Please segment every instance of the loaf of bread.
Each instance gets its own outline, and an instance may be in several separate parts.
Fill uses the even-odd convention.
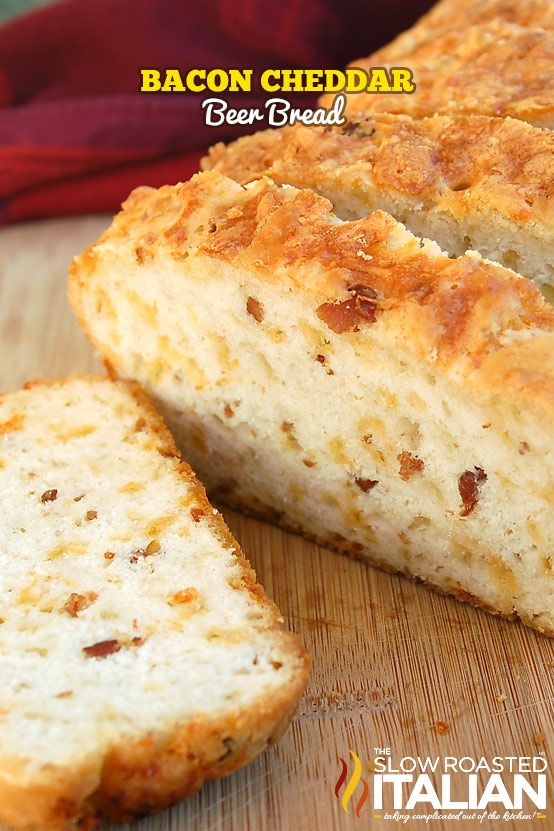
[[[136,385],[102,379],[77,379],[34,385],[0,398],[0,503],[2,511],[0,554],[0,821],[24,830],[55,831],[93,827],[98,812],[119,821],[157,810],[198,789],[206,779],[223,776],[249,761],[284,730],[306,682],[307,659],[297,637],[283,631],[277,609],[269,602],[218,512],[212,508],[189,467],[181,461],[166,427]]]
[[[353,61],[352,66],[363,67],[386,66],[404,66],[412,69],[416,88],[412,94],[384,93],[379,94],[359,93],[347,95],[347,115],[362,112],[389,112],[421,117],[436,114],[476,114],[518,118],[540,127],[554,128],[554,32],[538,28],[528,28],[498,20],[483,24],[458,28],[422,41],[391,59],[373,55]],[[321,98],[322,105],[329,106],[335,96],[327,94]]]
[[[313,189],[331,201],[335,212],[342,219],[360,219],[378,208],[387,211],[418,235],[434,239],[449,255],[460,256],[470,248],[550,287],[554,287],[554,134],[514,119],[491,118],[484,116],[438,116],[420,119],[382,114],[356,117],[341,127],[307,127],[302,125],[263,131],[239,139],[228,146],[217,144],[203,162],[204,169],[214,168],[243,184],[266,175],[278,183]]]
[[[413,26],[396,37],[392,42],[373,54],[375,65],[382,61],[394,61],[420,44],[447,32],[463,30],[469,26],[477,24],[485,24],[495,20],[499,20],[529,28],[541,28],[554,32],[554,3],[550,0],[442,0],[437,3]]]
[[[554,580],[552,559],[554,536],[554,313],[533,283],[472,253],[450,260],[435,243],[415,237],[390,216],[378,210],[362,220],[343,222],[333,213],[329,202],[313,192],[262,180],[243,188],[217,171],[207,171],[183,185],[134,191],[108,231],[71,266],[69,297],[80,322],[115,374],[141,380],[155,397],[179,441],[214,494],[233,505],[267,517],[320,542],[393,571],[401,571],[446,592],[554,635]]]

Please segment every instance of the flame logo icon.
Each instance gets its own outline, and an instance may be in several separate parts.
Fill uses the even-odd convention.
[[[362,791],[354,810],[358,818],[368,796],[368,784],[366,780],[362,779],[362,764],[358,756],[350,748],[349,752],[354,764],[354,769],[347,783],[341,798],[341,805],[346,814],[350,813],[348,806],[351,799],[359,784],[362,783]],[[341,772],[335,786],[335,795],[338,799],[341,789],[346,780],[348,772],[348,765],[342,757],[338,757],[341,764]]]

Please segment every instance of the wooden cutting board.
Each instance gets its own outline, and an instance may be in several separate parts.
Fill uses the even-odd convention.
[[[224,781],[211,783],[197,796],[159,816],[136,823],[135,831],[297,831],[392,829],[399,825],[374,808],[371,794],[356,818],[355,809],[363,792],[363,779],[371,783],[370,765],[376,747],[390,747],[394,762],[405,756],[457,757],[532,756],[544,751],[548,760],[554,744],[554,642],[524,628],[438,595],[403,578],[385,574],[252,519],[227,511],[223,512],[270,595],[281,608],[291,628],[302,634],[313,661],[310,685],[291,726],[280,742],[260,759]],[[100,216],[33,223],[0,231],[0,388],[8,392],[29,379],[101,370],[100,364],[74,321],[65,296],[66,269],[72,255],[94,239],[109,220]],[[553,778],[549,770],[546,816],[528,820],[469,822],[439,819],[428,823],[411,819],[405,828],[456,829],[554,829]],[[342,800],[354,769],[352,749],[362,761],[362,778],[349,801]],[[335,797],[335,785],[342,770],[341,757],[348,765],[346,778]]]

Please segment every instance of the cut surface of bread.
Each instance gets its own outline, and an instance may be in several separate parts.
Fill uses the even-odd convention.
[[[391,42],[373,55],[376,62],[382,60],[391,61],[401,57],[416,46],[441,34],[455,30],[460,31],[471,25],[488,23],[496,20],[531,28],[540,28],[554,32],[554,3],[550,0],[442,0],[437,3],[409,29],[402,33]]]
[[[103,379],[76,378],[32,386],[0,397],[0,503],[3,511],[0,551],[0,821],[24,829],[67,831],[92,821],[99,811],[119,821],[160,809],[199,789],[204,780],[224,775],[249,761],[285,728],[306,683],[307,658],[296,636],[283,631],[277,609],[268,600],[218,512],[210,507],[202,487],[179,456],[167,429],[137,385]]]
[[[554,32],[538,28],[527,28],[498,19],[485,24],[464,27],[430,38],[388,61],[373,55],[353,61],[351,65],[368,68],[374,66],[405,66],[412,69],[416,88],[412,94],[347,94],[346,114],[366,111],[399,113],[419,117],[441,114],[476,114],[505,117],[510,116],[550,130],[554,127]],[[331,106],[334,95],[324,95],[321,100],[324,106]]]
[[[339,550],[420,579],[437,588],[554,634],[554,579],[551,560],[554,535],[554,312],[531,282],[472,253],[452,261],[434,243],[416,238],[386,213],[377,211],[361,221],[343,222],[332,213],[330,203],[313,192],[262,180],[245,188],[212,170],[178,186],[135,190],[109,230],[72,265],[68,294],[82,326],[117,374],[142,380],[157,399],[176,435],[213,492],[235,505],[264,515]]]
[[[203,161],[204,169],[214,168],[242,184],[267,175],[277,183],[313,189],[332,202],[336,214],[343,219],[360,219],[378,208],[387,211],[418,235],[434,239],[449,255],[460,256],[470,248],[537,281],[554,287],[554,134],[514,119],[491,118],[484,116],[438,116],[420,119],[379,114],[355,116],[342,127],[308,127],[299,125],[274,131],[268,130],[238,139],[229,145],[217,144]]]

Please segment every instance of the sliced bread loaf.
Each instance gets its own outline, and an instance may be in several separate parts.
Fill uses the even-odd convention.
[[[212,509],[189,467],[181,461],[166,427],[136,385],[76,377],[59,383],[33,385],[0,398],[0,503],[2,514],[0,555],[0,820],[19,828],[55,831],[91,826],[99,811],[119,821],[157,810],[198,789],[206,779],[223,776],[249,761],[284,730],[306,682],[307,659],[297,637],[283,631],[278,611],[267,598],[218,512]]]
[[[266,175],[278,183],[311,188],[332,201],[335,213],[343,219],[360,219],[376,209],[386,210],[416,234],[433,239],[450,255],[461,256],[468,248],[554,288],[554,134],[514,119],[491,118],[484,116],[440,116],[420,119],[382,114],[360,115],[341,127],[307,127],[300,125],[275,131],[267,130],[240,139],[227,146],[218,143],[203,161],[204,169],[214,168],[243,184]]]
[[[72,263],[69,296],[82,326],[117,374],[143,380],[162,407],[177,437],[213,491],[233,504],[264,515],[335,548],[391,570],[400,570],[433,586],[554,635],[554,478],[554,313],[533,283],[472,253],[452,261],[434,243],[418,239],[387,214],[377,211],[361,221],[341,222],[328,201],[312,192],[263,180],[244,188],[214,170],[178,186],[135,190],[105,235]]]
[[[484,24],[458,28],[423,41],[391,59],[380,59],[378,54],[352,61],[352,66],[363,67],[386,66],[404,66],[412,69],[416,88],[412,94],[387,93],[381,94],[360,93],[347,95],[347,115],[362,112],[389,112],[421,117],[439,114],[476,114],[518,118],[540,127],[554,128],[554,32],[538,28],[527,28],[500,20],[494,20]],[[321,100],[326,107],[332,103],[333,95],[325,95]]]

